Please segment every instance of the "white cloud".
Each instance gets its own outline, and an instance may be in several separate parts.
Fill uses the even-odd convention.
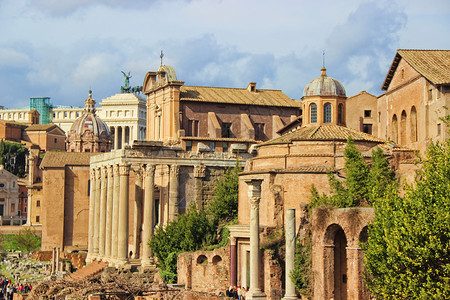
[[[30,62],[30,58],[27,54],[12,48],[0,48],[0,66],[5,67],[23,67],[27,66]]]

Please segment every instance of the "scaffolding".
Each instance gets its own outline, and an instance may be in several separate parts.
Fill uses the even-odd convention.
[[[39,124],[49,124],[51,121],[51,115],[50,111],[52,107],[49,97],[43,97],[39,98],[30,98],[30,110],[36,109],[39,113],[40,115],[39,120]]]

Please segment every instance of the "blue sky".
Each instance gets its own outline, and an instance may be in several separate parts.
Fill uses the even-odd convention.
[[[257,88],[280,89],[293,99],[300,99],[305,85],[320,74],[322,63],[322,50],[326,52],[325,60],[328,75],[340,81],[350,96],[364,90],[377,95],[382,93],[380,88],[397,49],[450,49],[450,0],[400,0],[382,1],[343,0],[339,1],[271,0],[96,0],[0,0],[0,104],[8,108],[28,107],[30,97],[50,96],[54,105],[82,106],[90,88],[97,101],[120,92],[125,79],[120,71],[131,72],[131,86],[142,85],[146,72],[157,70],[160,64],[160,50],[165,51],[164,63],[175,68],[178,79],[189,85],[235,87],[245,88],[250,81],[257,81]]]

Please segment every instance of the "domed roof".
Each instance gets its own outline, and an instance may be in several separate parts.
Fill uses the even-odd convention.
[[[87,130],[92,131],[93,135],[98,137],[105,133],[109,137],[111,134],[107,126],[104,121],[99,118],[95,113],[95,101],[92,97],[92,93],[93,92],[89,91],[89,98],[85,100],[85,106],[84,113],[80,117],[76,119],[71,128],[69,134],[82,135]]]
[[[317,78],[311,81],[305,88],[303,92],[303,96],[331,96],[346,97],[346,93],[344,88],[342,84],[337,80],[327,76],[325,66],[321,70],[321,75]]]

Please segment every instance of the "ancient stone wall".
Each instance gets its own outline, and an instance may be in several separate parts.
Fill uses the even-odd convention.
[[[177,271],[179,284],[184,284],[186,288],[195,291],[217,293],[215,292],[224,291],[228,288],[230,280],[229,277],[230,255],[230,249],[228,244],[226,247],[209,251],[200,250],[200,251],[182,253],[178,256]]]

